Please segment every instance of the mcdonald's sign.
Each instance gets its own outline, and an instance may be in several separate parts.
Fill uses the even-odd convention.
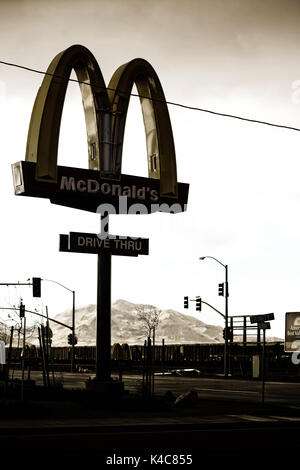
[[[189,184],[177,183],[176,158],[171,123],[163,90],[158,77],[152,66],[144,59],[135,59],[119,67],[113,75],[107,88],[97,61],[88,49],[80,45],[74,45],[58,54],[51,62],[36,97],[31,117],[27,140],[26,159],[12,165],[15,195],[49,198],[52,203],[94,212],[103,203],[111,203],[119,214],[119,196],[126,196],[128,205],[138,203],[142,204],[152,212],[165,211],[168,204],[177,205],[175,212],[185,211],[187,202]],[[58,145],[62,112],[68,83],[72,69],[76,72],[81,92],[85,116],[88,148],[88,169],[58,166],[57,161]],[[122,151],[127,112],[132,88],[135,83],[137,88],[142,109],[146,137],[148,161],[148,178],[122,174]]]

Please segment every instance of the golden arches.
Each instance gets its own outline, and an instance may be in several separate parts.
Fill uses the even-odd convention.
[[[119,117],[113,121],[112,132],[114,147],[114,153],[113,155],[117,171],[121,169],[122,153],[122,147],[124,135],[126,119],[130,96],[133,85],[135,82],[139,94],[142,110],[146,137],[148,160],[148,173],[150,178],[157,178],[161,180],[161,193],[169,196],[176,195],[177,178],[175,150],[172,129],[169,114],[162,87],[155,71],[151,65],[146,61],[142,59],[135,59],[118,68],[111,79],[108,88],[108,93],[112,109]]]
[[[50,64],[36,98],[31,117],[27,142],[26,161],[36,162],[36,180],[48,182],[57,182],[57,153],[61,119],[67,86],[72,69],[75,70],[78,80],[89,84],[80,83],[85,116],[89,154],[89,169],[100,170],[106,175],[118,175],[121,171],[123,141],[128,107],[132,88],[135,83],[139,92],[146,135],[149,177],[160,179],[161,196],[177,197],[177,179],[175,149],[170,119],[163,91],[157,75],[151,65],[143,59],[135,59],[117,69],[111,80],[107,91],[101,71],[95,58],[88,49],[80,45],[74,45],[57,55]]]

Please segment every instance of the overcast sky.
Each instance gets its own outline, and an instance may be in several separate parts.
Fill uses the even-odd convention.
[[[218,283],[224,282],[224,269],[212,260],[198,261],[199,256],[210,255],[229,265],[229,315],[275,312],[271,334],[283,337],[285,311],[300,311],[300,194],[299,181],[300,159],[300,133],[169,106],[175,141],[179,181],[191,184],[188,211],[180,215],[116,216],[111,218],[111,233],[150,237],[150,256],[137,258],[113,257],[112,297],[183,311],[183,295],[200,296],[220,310],[224,310],[224,298],[218,297]],[[202,0],[140,2],[134,0],[94,1],[26,1],[0,0],[0,59],[45,71],[54,56],[70,45],[81,44],[90,49],[98,61],[107,83],[118,66],[136,57],[142,57],[151,63],[159,75],[166,97],[170,101],[300,128],[300,28],[300,3],[296,1]],[[73,231],[99,232],[99,216],[53,205],[46,200],[14,196],[10,165],[25,158],[27,132],[33,104],[43,76],[0,64],[0,128],[1,214],[0,282],[21,282],[34,276],[55,280],[76,291],[77,305],[96,302],[96,255],[59,253],[58,234]],[[84,118],[78,85],[70,83],[62,123],[59,150],[59,164],[87,168],[87,151]],[[138,98],[131,98],[123,154],[123,173],[147,176],[147,164],[143,124]],[[71,295],[65,290],[45,282],[43,286],[43,305],[48,305],[51,316],[71,306]],[[30,288],[0,288],[0,298],[2,306],[19,301],[20,294],[29,309],[40,303],[32,299]],[[196,316],[207,323],[222,324],[222,318],[207,307]],[[193,306],[189,313],[196,315]]]

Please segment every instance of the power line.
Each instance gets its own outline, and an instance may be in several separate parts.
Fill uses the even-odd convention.
[[[149,97],[133,93],[119,92],[130,96],[137,97],[150,100],[150,101],[161,102],[165,103],[169,105],[179,107],[185,109],[207,113],[223,117],[226,117],[240,120],[248,122],[266,125],[273,127],[281,128],[300,132],[300,128],[279,124],[269,122],[245,117],[216,111],[203,108],[186,105],[180,103],[163,100],[154,99]],[[45,76],[46,75],[62,79],[71,82],[88,85],[88,86],[100,88],[99,86],[91,83],[78,80],[77,79],[67,78],[54,74],[53,74],[14,63],[5,62],[0,60],[0,64],[9,66],[40,74]],[[116,89],[109,88],[105,88],[110,91],[116,91]]]

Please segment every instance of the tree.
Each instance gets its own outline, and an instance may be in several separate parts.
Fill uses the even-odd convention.
[[[142,323],[142,327],[143,331],[147,337],[151,337],[153,333],[157,327],[159,323],[159,319],[161,312],[162,311],[153,306],[149,305],[141,305],[136,308],[137,317],[140,321]]]
[[[8,335],[6,327],[1,323],[0,324],[0,340],[4,342],[6,345],[9,341],[9,335]]]

